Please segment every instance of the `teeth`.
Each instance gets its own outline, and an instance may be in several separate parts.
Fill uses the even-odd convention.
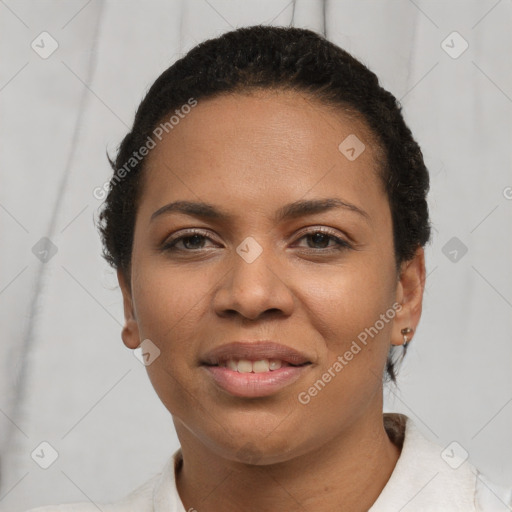
[[[270,360],[269,363],[269,369],[272,370],[276,370],[282,367],[282,362],[279,360]]]
[[[280,360],[270,359],[265,359],[254,361],[244,359],[238,360],[231,359],[220,364],[220,366],[229,368],[233,371],[237,371],[240,373],[260,373],[277,370],[285,364]]]
[[[253,363],[251,361],[242,359],[238,361],[238,372],[241,373],[247,373],[252,372],[253,367]]]
[[[269,371],[269,361],[266,359],[262,359],[264,360],[254,361],[252,367],[253,367],[253,371],[254,373],[267,372]]]

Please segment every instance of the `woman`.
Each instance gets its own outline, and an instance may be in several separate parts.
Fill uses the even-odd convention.
[[[395,381],[397,349],[404,351],[414,337],[420,320],[425,277],[424,249],[430,235],[426,197],[430,179],[419,147],[405,123],[396,99],[381,87],[373,73],[346,52],[310,30],[256,26],[236,30],[198,45],[158,77],[139,107],[131,132],[125,137],[112,164],[114,172],[100,218],[105,258],[117,271],[124,304],[123,342],[131,349],[141,347],[150,380],[173,419],[181,446],[158,475],[106,510],[175,511],[372,511],[425,510],[446,511],[507,510],[512,501],[510,491],[492,485],[469,463],[427,440],[407,416],[383,413],[383,377]],[[76,504],[59,510],[93,510],[92,504]]]

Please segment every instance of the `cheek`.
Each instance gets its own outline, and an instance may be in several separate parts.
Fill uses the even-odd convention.
[[[328,274],[320,275],[303,274],[301,287],[302,299],[309,311],[309,320],[313,325],[313,331],[318,334],[318,351],[321,356],[321,366],[308,384],[312,387],[319,378],[328,383],[325,387],[320,383],[321,392],[313,401],[317,404],[324,403],[336,404],[352,409],[354,400],[361,405],[380,388],[385,364],[387,357],[392,326],[395,311],[392,306],[395,302],[396,278],[392,248],[383,243],[382,250],[368,250],[351,257],[347,264],[330,270]]]
[[[350,266],[331,273],[329,278],[307,287],[307,301],[314,333],[319,335],[318,351],[321,355],[319,366],[300,390],[297,398],[315,429],[327,433],[338,427],[341,416],[349,422],[365,411],[367,405],[373,403],[381,389],[384,367],[387,357],[394,310],[392,306],[394,301],[393,263],[383,266],[366,264]],[[387,313],[386,322],[380,318]]]
[[[171,365],[178,361],[173,352],[179,351],[181,360],[186,361],[194,348],[190,342],[198,326],[198,320],[205,310],[205,302],[208,298],[208,293],[214,284],[211,274],[203,271],[184,271],[174,266],[158,263],[140,258],[138,262],[138,273],[134,280],[135,309],[141,338],[149,338],[157,345],[163,354],[167,353],[170,357],[165,358]]]
[[[354,258],[346,265],[311,274],[303,273],[300,277],[300,288],[301,300],[311,312],[311,321],[322,335],[330,350],[343,350],[346,344],[367,328],[374,325],[381,315],[386,313],[393,304],[396,290],[393,262],[369,253]],[[378,330],[389,331],[391,325],[389,321],[385,327]]]
[[[180,417],[187,414],[190,409],[190,399],[196,395],[192,369],[196,362],[197,348],[192,341],[197,334],[199,317],[203,314],[207,294],[213,285],[207,272],[181,272],[174,267],[156,264],[152,262],[139,260],[138,274],[133,284],[137,319],[141,339],[149,339],[160,349],[160,355],[146,369],[152,385],[162,402],[171,413]],[[194,407],[200,406],[198,402],[194,400]]]

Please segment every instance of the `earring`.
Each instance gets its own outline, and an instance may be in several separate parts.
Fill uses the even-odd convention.
[[[404,349],[406,348],[407,344],[410,340],[407,335],[413,332],[413,329],[409,327],[408,327],[401,330],[401,335],[402,333],[404,341],[403,344]]]

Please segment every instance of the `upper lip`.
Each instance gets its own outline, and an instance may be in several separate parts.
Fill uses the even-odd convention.
[[[232,359],[237,360],[244,359],[254,361],[265,359],[273,359],[283,361],[293,365],[301,365],[310,362],[307,356],[292,348],[267,340],[261,341],[237,341],[222,345],[207,352],[201,359],[202,364],[213,366]]]

